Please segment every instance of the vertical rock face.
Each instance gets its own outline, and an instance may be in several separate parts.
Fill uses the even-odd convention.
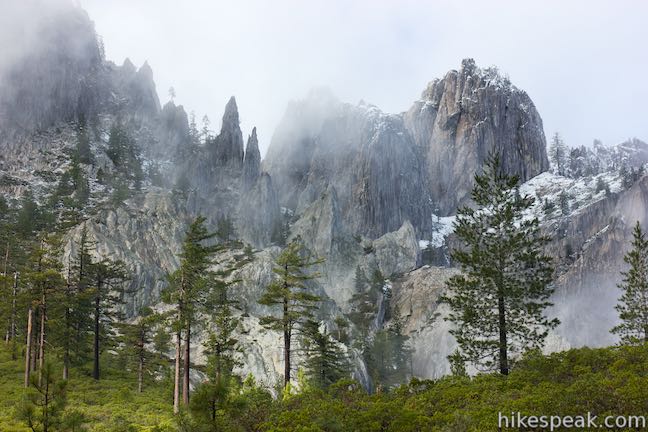
[[[280,202],[286,207],[295,208],[300,194],[304,188],[307,177],[309,173],[314,151],[324,146],[318,146],[316,141],[325,121],[335,118],[337,112],[343,108],[342,104],[335,98],[330,90],[319,88],[311,91],[304,100],[291,102],[287,107],[284,117],[274,132],[271,143],[263,162],[265,171],[271,174],[279,195]],[[333,141],[342,147],[342,141]],[[337,150],[337,146],[331,148]]]
[[[25,8],[29,15],[19,25],[24,27],[12,37],[11,28],[9,39],[3,47],[3,58],[0,64],[0,135],[9,136],[15,133],[30,133],[36,130],[43,130],[59,122],[77,120],[81,114],[87,118],[98,112],[107,89],[103,87],[103,53],[97,40],[93,24],[83,10],[70,4],[65,6],[43,2],[35,8],[34,2],[26,1],[11,6],[18,9]]]
[[[267,173],[263,173],[243,192],[238,210],[237,225],[238,232],[243,240],[251,244],[258,249],[270,244],[272,235],[280,221],[280,208],[278,198],[270,177]]]
[[[501,156],[504,171],[519,175],[523,182],[548,169],[549,165],[546,154],[546,143],[541,119],[528,95],[514,86],[494,69],[479,69],[472,59],[465,59],[459,71],[451,71],[442,79],[430,83],[422,96],[404,116],[405,122],[417,144],[425,153],[427,160],[427,169],[432,188],[432,198],[444,214],[451,214],[458,206],[467,202],[471,188],[474,173],[479,171],[486,157],[491,153]]]
[[[126,91],[130,101],[132,111],[135,113],[135,117],[139,120],[144,119],[153,119],[160,113],[160,105],[153,77],[153,71],[146,61],[133,76]]]
[[[648,177],[645,176],[633,186],[619,195],[614,193],[564,222],[564,226],[559,226],[552,234],[554,238],[554,249],[548,252],[553,256],[564,255],[567,248],[575,251],[571,263],[557,279],[553,313],[560,318],[561,324],[556,331],[573,346],[604,346],[616,343],[618,339],[610,333],[610,329],[619,322],[618,312],[613,309],[621,293],[616,286],[622,278],[619,272],[628,270],[628,266],[623,259],[624,255],[630,248],[634,224],[638,221],[644,230],[648,225]]]
[[[387,116],[374,106],[342,104],[326,94],[313,93],[305,100],[289,107],[272,140],[265,163],[268,170],[275,179],[282,205],[301,211],[332,183],[336,187],[345,224],[353,231],[375,237],[398,229],[405,220],[410,220],[418,234],[426,234],[430,232],[432,213],[449,214],[468,200],[474,177],[491,151],[501,155],[504,168],[526,180],[548,168],[542,122],[529,97],[513,86],[494,69],[481,70],[470,60],[465,60],[460,71],[451,71],[445,77],[430,84],[419,101],[405,114]]]
[[[252,133],[248,139],[243,164],[243,184],[246,189],[251,187],[256,181],[260,174],[260,170],[261,158],[258,143],[256,128],[254,126]]]
[[[171,100],[164,105],[160,114],[160,128],[158,134],[159,146],[158,144],[159,155],[168,158],[172,158],[178,154],[178,150],[187,145],[189,134],[188,118],[183,106],[176,106]]]
[[[353,232],[361,232],[373,238],[398,229],[405,221],[414,220],[419,232],[426,232],[430,229],[431,217],[433,210],[428,192],[428,181],[424,171],[422,155],[409,134],[404,131],[402,119],[396,116],[388,116],[382,120],[377,131],[368,143],[363,146],[354,166],[354,172],[358,175],[346,213],[348,224]]]
[[[239,123],[239,117],[238,110],[235,98],[231,97],[226,106],[222,121],[221,130],[219,134],[208,146],[212,156],[212,160],[217,166],[231,168],[240,171],[243,161],[244,151],[243,138]]]

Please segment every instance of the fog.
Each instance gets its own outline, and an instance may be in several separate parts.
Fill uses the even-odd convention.
[[[312,86],[328,85],[340,99],[354,103],[363,99],[389,112],[405,111],[431,80],[460,65],[461,58],[473,57],[481,67],[496,65],[518,86],[528,91],[543,118],[547,135],[560,130],[569,145],[589,144],[596,137],[611,145],[633,136],[648,140],[648,127],[643,101],[648,99],[648,82],[645,78],[648,62],[648,53],[643,46],[648,37],[648,2],[633,1],[559,1],[531,2],[435,1],[267,1],[215,2],[207,0],[166,1],[156,0],[81,0],[104,39],[107,57],[119,63],[128,56],[138,67],[147,59],[153,68],[162,102],[168,100],[167,89],[173,85],[177,94],[176,101],[195,111],[198,118],[208,113],[216,130],[229,95],[237,96],[244,134],[258,125],[261,150],[263,154],[288,101],[305,95]]]

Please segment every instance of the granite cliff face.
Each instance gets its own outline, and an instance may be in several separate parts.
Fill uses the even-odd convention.
[[[480,70],[472,60],[464,60],[460,71],[450,71],[443,79],[433,81],[408,112],[397,115],[387,115],[374,106],[341,104],[328,93],[316,92],[303,101],[295,103],[288,109],[272,140],[265,162],[266,168],[275,179],[282,205],[299,211],[330,184],[338,191],[345,225],[352,230],[373,237],[395,230],[406,220],[410,220],[419,235],[428,235],[432,229],[431,214],[444,215],[452,214],[459,205],[467,203],[474,176],[490,153],[500,154],[506,171],[518,174],[523,182],[548,169],[542,121],[528,95],[515,87],[494,69]]]
[[[528,95],[514,86],[494,68],[480,69],[471,58],[462,61],[461,70],[448,72],[443,79],[431,82],[420,98],[404,116],[406,124],[418,146],[425,152],[427,170],[430,180],[432,199],[437,203],[442,215],[452,214],[457,206],[468,202],[474,173],[479,172],[484,161],[490,153],[500,155],[503,168],[506,172],[519,175],[521,181],[525,181],[547,170],[549,166],[545,148],[545,138],[541,119]]]

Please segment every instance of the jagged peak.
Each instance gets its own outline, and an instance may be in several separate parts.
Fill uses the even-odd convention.
[[[431,101],[439,98],[444,90],[445,85],[450,82],[463,88],[467,83],[472,82],[475,89],[492,88],[498,91],[511,92],[518,92],[526,95],[526,93],[513,85],[510,80],[507,74],[502,73],[496,66],[491,66],[484,68],[480,68],[473,58],[466,58],[462,60],[459,70],[453,69],[447,72],[442,79],[436,78],[429,82],[421,95],[421,101]]]
[[[239,129],[239,116],[238,109],[235,97],[231,96],[226,105],[222,120],[221,132],[232,128]]]
[[[259,153],[258,143],[257,132],[256,127],[253,127],[252,132],[248,139],[246,147],[246,153],[245,151],[246,156],[251,151],[257,153]]]
[[[149,61],[145,61],[144,63],[137,72],[139,76],[140,75],[143,76],[151,80],[153,79],[153,71],[148,62]]]
[[[121,67],[123,72],[124,72],[128,74],[134,74],[137,70],[135,66],[130,59],[131,58],[126,57]]]

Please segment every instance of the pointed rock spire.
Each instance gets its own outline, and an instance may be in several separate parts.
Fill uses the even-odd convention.
[[[246,189],[251,187],[256,181],[260,173],[260,164],[261,160],[256,129],[256,127],[254,127],[251,134],[248,139],[244,158],[243,169],[243,175],[244,185]]]
[[[242,133],[239,124],[239,116],[235,98],[232,95],[225,108],[225,112],[223,116],[221,130],[219,134],[213,142],[210,150],[215,164],[221,167],[229,167],[240,170],[242,166],[244,153]]]
[[[124,61],[121,67],[122,71],[127,75],[131,75],[135,74],[137,70],[135,66],[129,58],[127,56]]]

